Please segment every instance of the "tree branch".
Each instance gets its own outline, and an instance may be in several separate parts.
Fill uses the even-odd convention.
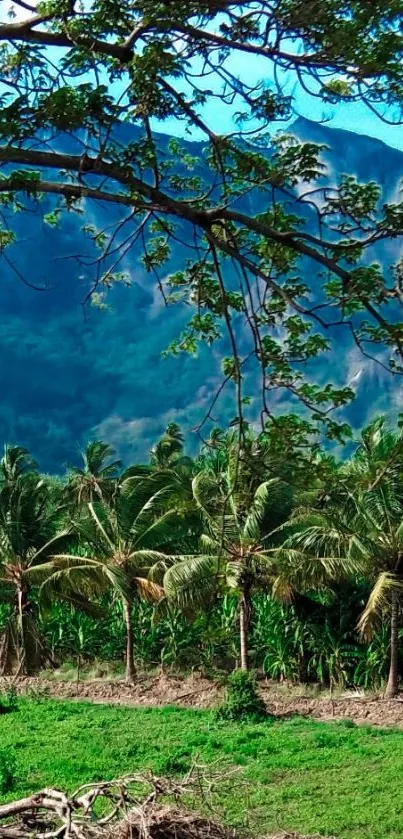
[[[80,156],[14,147],[0,147],[0,162],[15,163],[42,168],[64,169],[79,174],[97,175],[109,178],[125,186],[133,192],[147,199],[150,204],[149,209],[154,209],[188,221],[207,231],[215,224],[227,220],[241,225],[250,230],[278,243],[287,246],[303,256],[308,256],[318,263],[325,266],[346,283],[350,280],[350,273],[321,251],[322,242],[309,234],[291,231],[279,231],[250,216],[221,206],[207,209],[197,209],[188,201],[181,201],[171,197],[157,188],[134,176],[131,169],[84,155]],[[103,199],[113,203],[113,195],[117,202],[129,206],[135,206],[138,199],[132,194],[123,200],[124,196],[102,192]],[[64,191],[67,185],[55,182],[53,189],[47,188],[55,194],[68,194]],[[30,190],[40,192],[43,182],[26,182]],[[85,198],[97,197],[97,190],[92,191],[89,187],[85,187]],[[304,240],[317,243],[317,249],[305,244]],[[15,188],[20,191],[23,187],[21,182],[17,182]],[[80,197],[78,188],[77,197]]]
[[[135,41],[145,31],[143,27],[139,27],[133,32],[128,40],[129,46],[112,42],[107,42],[100,39],[78,33],[73,38],[66,32],[54,32],[34,29],[34,27],[47,20],[53,19],[53,15],[48,18],[39,16],[20,22],[9,23],[0,25],[0,41],[31,43],[40,46],[58,47],[67,49],[77,47],[85,48],[94,53],[116,59],[123,65],[127,64],[132,60]]]

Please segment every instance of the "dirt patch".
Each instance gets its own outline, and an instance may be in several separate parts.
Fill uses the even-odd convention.
[[[261,688],[261,693],[269,712],[279,717],[297,715],[326,721],[348,719],[358,724],[367,724],[381,726],[403,726],[403,699],[387,700],[361,697],[333,699],[325,698],[287,697],[277,694],[274,687]],[[203,679],[187,680],[183,682],[166,678],[157,681],[152,685],[130,689],[126,698],[117,692],[119,702],[123,704],[159,705],[178,704],[186,707],[213,708],[223,699],[224,692],[222,687]],[[91,698],[91,688],[87,695]]]
[[[132,687],[121,680],[95,680],[79,682],[55,680],[30,677],[21,678],[15,681],[8,679],[0,680],[0,694],[12,686],[18,694],[28,694],[66,699],[81,699],[99,703],[140,706],[153,706],[176,705],[195,708],[213,708],[223,699],[223,686],[195,674],[186,678],[168,675],[154,676],[141,676]],[[263,686],[260,691],[269,712],[279,717],[297,715],[326,721],[348,719],[358,724],[367,724],[379,726],[394,726],[403,727],[403,697],[392,700],[362,697],[344,697],[332,699],[325,697],[296,696],[280,694],[276,685]]]
[[[288,715],[298,715],[327,721],[348,719],[358,724],[366,724],[378,726],[396,726],[403,727],[403,700],[399,698],[392,700],[385,700],[381,698],[355,697],[345,697],[334,699],[321,697],[313,698],[301,696],[295,697],[278,696],[272,688],[262,688],[261,693],[269,711],[277,716]]]
[[[30,694],[40,696],[49,696],[58,698],[90,700],[94,702],[142,706],[160,706],[173,704],[197,708],[213,708],[223,696],[223,689],[219,684],[196,675],[185,678],[163,675],[155,677],[147,676],[139,676],[135,684],[129,685],[122,680],[97,679],[79,682],[55,679],[47,679],[31,677],[23,677],[16,680],[8,679],[0,679],[0,693],[13,687],[17,694]]]

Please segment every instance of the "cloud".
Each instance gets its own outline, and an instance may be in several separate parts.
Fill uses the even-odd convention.
[[[88,438],[93,438],[107,440],[114,448],[118,455],[126,462],[144,461],[144,459],[155,443],[163,433],[168,424],[174,422],[180,425],[187,434],[187,441],[190,445],[190,449],[196,448],[199,440],[197,433],[190,434],[197,419],[197,404],[193,404],[182,410],[171,409],[156,416],[135,417],[125,421],[120,415],[114,414],[107,417],[90,431]]]

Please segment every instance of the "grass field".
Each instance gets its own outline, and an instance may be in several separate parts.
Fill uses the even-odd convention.
[[[298,718],[242,724],[216,722],[212,713],[168,707],[136,709],[52,700],[19,699],[17,711],[0,716],[0,755],[10,754],[15,760],[15,784],[2,800],[18,797],[47,785],[57,786],[71,791],[82,782],[114,777],[134,770],[150,768],[160,773],[185,773],[195,755],[201,762],[240,766],[242,776],[250,781],[245,794],[233,784],[225,784],[219,802],[227,824],[245,825],[256,834],[267,834],[286,829],[347,839],[401,839],[403,832],[403,731],[360,727],[345,723],[323,723]],[[244,812],[247,807],[249,815],[245,824]]]

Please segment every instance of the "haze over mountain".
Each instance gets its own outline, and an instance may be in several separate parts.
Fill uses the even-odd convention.
[[[89,288],[89,276],[74,257],[82,250],[81,217],[69,214],[59,231],[48,226],[39,213],[23,213],[13,222],[18,234],[18,243],[6,251],[1,262],[0,309],[0,374],[2,402],[0,417],[0,442],[17,442],[30,448],[44,470],[54,471],[77,460],[78,450],[89,437],[100,436],[112,443],[125,460],[142,458],[168,422],[177,421],[189,432],[205,413],[219,380],[217,351],[205,349],[195,358],[184,355],[176,359],[162,359],[160,354],[185,323],[189,310],[173,307],[166,309],[155,282],[140,263],[140,251],[129,253],[120,269],[130,272],[131,288],[119,286],[109,292],[107,310],[81,306]],[[381,185],[385,201],[397,196],[403,173],[403,153],[371,138],[299,118],[291,129],[299,138],[326,144],[330,148],[324,155],[328,168],[326,178],[330,184],[342,173],[354,174],[363,181],[374,180]],[[400,383],[358,352],[342,335],[337,368],[337,380],[354,385],[358,397],[346,416],[357,428],[376,411],[395,411],[403,406]],[[106,226],[118,217],[116,208],[88,206],[90,220]],[[397,259],[402,246],[397,240],[378,246],[377,258],[390,264]],[[320,380],[335,379],[334,362],[329,356],[316,371]],[[224,422],[234,415],[234,407],[226,399],[216,417]],[[179,248],[172,259],[177,269],[187,257]],[[198,151],[196,143],[192,143],[192,152]],[[26,283],[46,290],[37,291]]]

